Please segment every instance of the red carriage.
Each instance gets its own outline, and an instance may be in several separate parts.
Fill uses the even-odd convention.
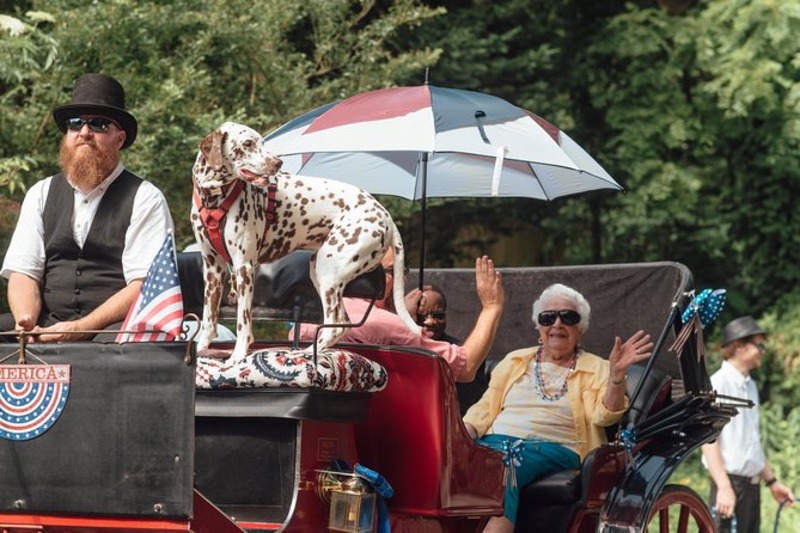
[[[210,533],[276,531],[298,532],[373,531],[380,514],[381,484],[369,475],[381,475],[394,491],[383,500],[392,532],[478,532],[490,516],[503,514],[503,456],[473,443],[462,425],[456,391],[447,363],[430,353],[398,346],[342,345],[343,350],[385,370],[385,387],[378,392],[327,390],[318,386],[196,389],[197,359],[192,342],[108,344],[92,343],[10,345],[0,364],[6,391],[14,392],[12,369],[42,365],[70,372],[57,393],[64,397],[41,434],[0,439],[0,530],[4,533],[193,531]],[[590,453],[580,471],[558,472],[523,489],[517,531],[646,531],[714,531],[712,518],[703,500],[688,487],[667,484],[670,475],[687,455],[716,436],[736,410],[717,402],[706,373],[701,340],[693,330],[678,349],[674,343],[683,326],[681,315],[692,297],[690,272],[676,263],[582,267],[508,269],[503,276],[511,294],[493,357],[521,344],[518,332],[534,293],[557,280],[578,288],[593,303],[593,336],[585,340],[597,354],[607,351],[609,338],[641,327],[658,335],[654,359],[645,367],[632,367],[628,377],[629,411],[606,445]],[[315,321],[320,305],[307,277],[307,256],[297,254],[264,268],[256,286],[260,315],[283,321]],[[468,293],[470,270],[431,270],[427,274],[451,295]],[[197,257],[181,253],[182,281],[188,311],[198,286]],[[373,272],[350,284],[349,294],[364,297],[382,293],[383,275]],[[457,328],[459,312],[470,316],[469,300],[452,297],[450,306]],[[270,350],[287,342],[259,342],[253,349]]]

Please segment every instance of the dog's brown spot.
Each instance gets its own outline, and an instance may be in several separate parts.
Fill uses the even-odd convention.
[[[347,240],[347,244],[354,245],[358,243],[358,241],[359,237],[362,231],[362,227],[357,227],[353,233],[351,238]]]

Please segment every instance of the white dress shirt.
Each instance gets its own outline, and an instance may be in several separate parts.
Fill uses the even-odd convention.
[[[166,233],[173,230],[173,224],[166,200],[160,190],[148,181],[143,181],[137,190],[134,200],[130,224],[127,230],[122,258],[123,272],[127,283],[137,279],[143,279],[163,243]],[[29,190],[24,199],[17,224],[7,251],[0,275],[8,278],[12,272],[19,272],[41,282],[44,274],[45,259],[43,215],[52,176],[38,182]],[[73,186],[74,198],[72,225],[74,241],[82,248],[90,230],[93,220],[103,196],[110,185],[123,172],[123,166],[119,163],[115,170],[97,187],[86,195]]]
[[[745,376],[728,361],[723,361],[721,368],[710,377],[714,389],[718,394],[751,400],[755,405],[751,408],[739,408],[737,413],[723,428],[719,437],[719,443],[726,472],[730,474],[747,477],[760,475],[766,465],[765,455],[762,447],[759,420],[759,401],[756,383],[749,375]],[[719,400],[724,403],[724,398]]]

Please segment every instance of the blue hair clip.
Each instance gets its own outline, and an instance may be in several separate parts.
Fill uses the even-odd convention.
[[[704,328],[715,321],[720,315],[726,300],[726,289],[703,289],[689,304],[682,314],[681,319],[683,324],[688,323],[696,312],[703,327]]]

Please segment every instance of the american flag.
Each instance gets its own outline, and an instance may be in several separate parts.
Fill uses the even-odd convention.
[[[117,337],[116,342],[139,342],[173,340],[180,334],[183,320],[183,303],[172,235],[168,234],[163,245],[149,269],[139,295],[131,307],[122,327],[122,331]],[[137,333],[124,333],[127,331],[134,331]]]

